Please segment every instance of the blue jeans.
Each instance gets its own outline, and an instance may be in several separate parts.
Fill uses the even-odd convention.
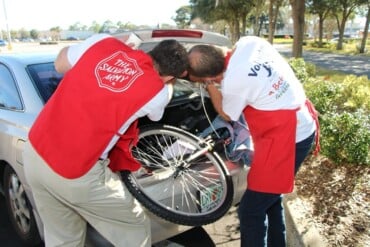
[[[275,194],[258,192],[247,189],[242,198],[238,210],[238,215],[240,223],[241,245],[243,247],[261,247],[265,246],[274,247],[286,246],[285,224],[284,211],[282,204],[282,194]],[[296,144],[295,173],[297,172],[300,166],[309,152],[313,143],[315,134],[312,134],[311,136]]]

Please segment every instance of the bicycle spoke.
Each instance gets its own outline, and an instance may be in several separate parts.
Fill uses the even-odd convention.
[[[194,225],[207,224],[221,217],[231,205],[233,197],[233,185],[230,177],[225,174],[226,169],[222,161],[216,154],[211,152],[209,143],[177,128],[170,126],[156,128],[149,128],[140,134],[137,147],[133,148],[133,154],[136,159],[142,163],[142,167],[139,171],[124,175],[124,181],[131,193],[146,207],[153,213],[173,222],[188,225]]]

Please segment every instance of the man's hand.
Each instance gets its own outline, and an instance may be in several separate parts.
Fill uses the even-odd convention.
[[[230,122],[231,122],[231,119],[225,112],[221,111],[223,112],[218,112],[221,118],[222,117],[225,121]]]
[[[214,83],[208,82],[206,84],[206,91],[207,89],[209,96],[210,94],[211,101],[217,113],[226,121],[231,121],[231,118],[223,111],[222,106],[222,95],[221,93]]]
[[[124,43],[130,47],[134,49],[138,49],[142,41],[136,34],[132,33],[129,34],[117,37],[120,41]]]

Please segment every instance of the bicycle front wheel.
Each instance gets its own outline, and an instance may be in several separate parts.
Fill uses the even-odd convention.
[[[232,179],[222,160],[217,153],[210,151],[205,140],[201,139],[190,133],[176,127],[165,125],[156,125],[142,128],[140,132],[138,144],[132,151],[135,158],[142,164],[142,168],[135,172],[125,171],[121,172],[122,179],[128,189],[141,204],[154,214],[173,223],[191,226],[198,226],[212,223],[222,217],[231,207],[233,198],[233,186]]]

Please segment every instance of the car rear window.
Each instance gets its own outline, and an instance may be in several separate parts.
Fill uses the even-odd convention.
[[[56,71],[53,62],[49,62],[51,63],[36,64],[30,65],[28,66],[28,70],[32,79],[33,80],[38,91],[40,95],[44,102],[45,103],[46,103],[48,99],[49,99],[56,89],[63,76]]]

